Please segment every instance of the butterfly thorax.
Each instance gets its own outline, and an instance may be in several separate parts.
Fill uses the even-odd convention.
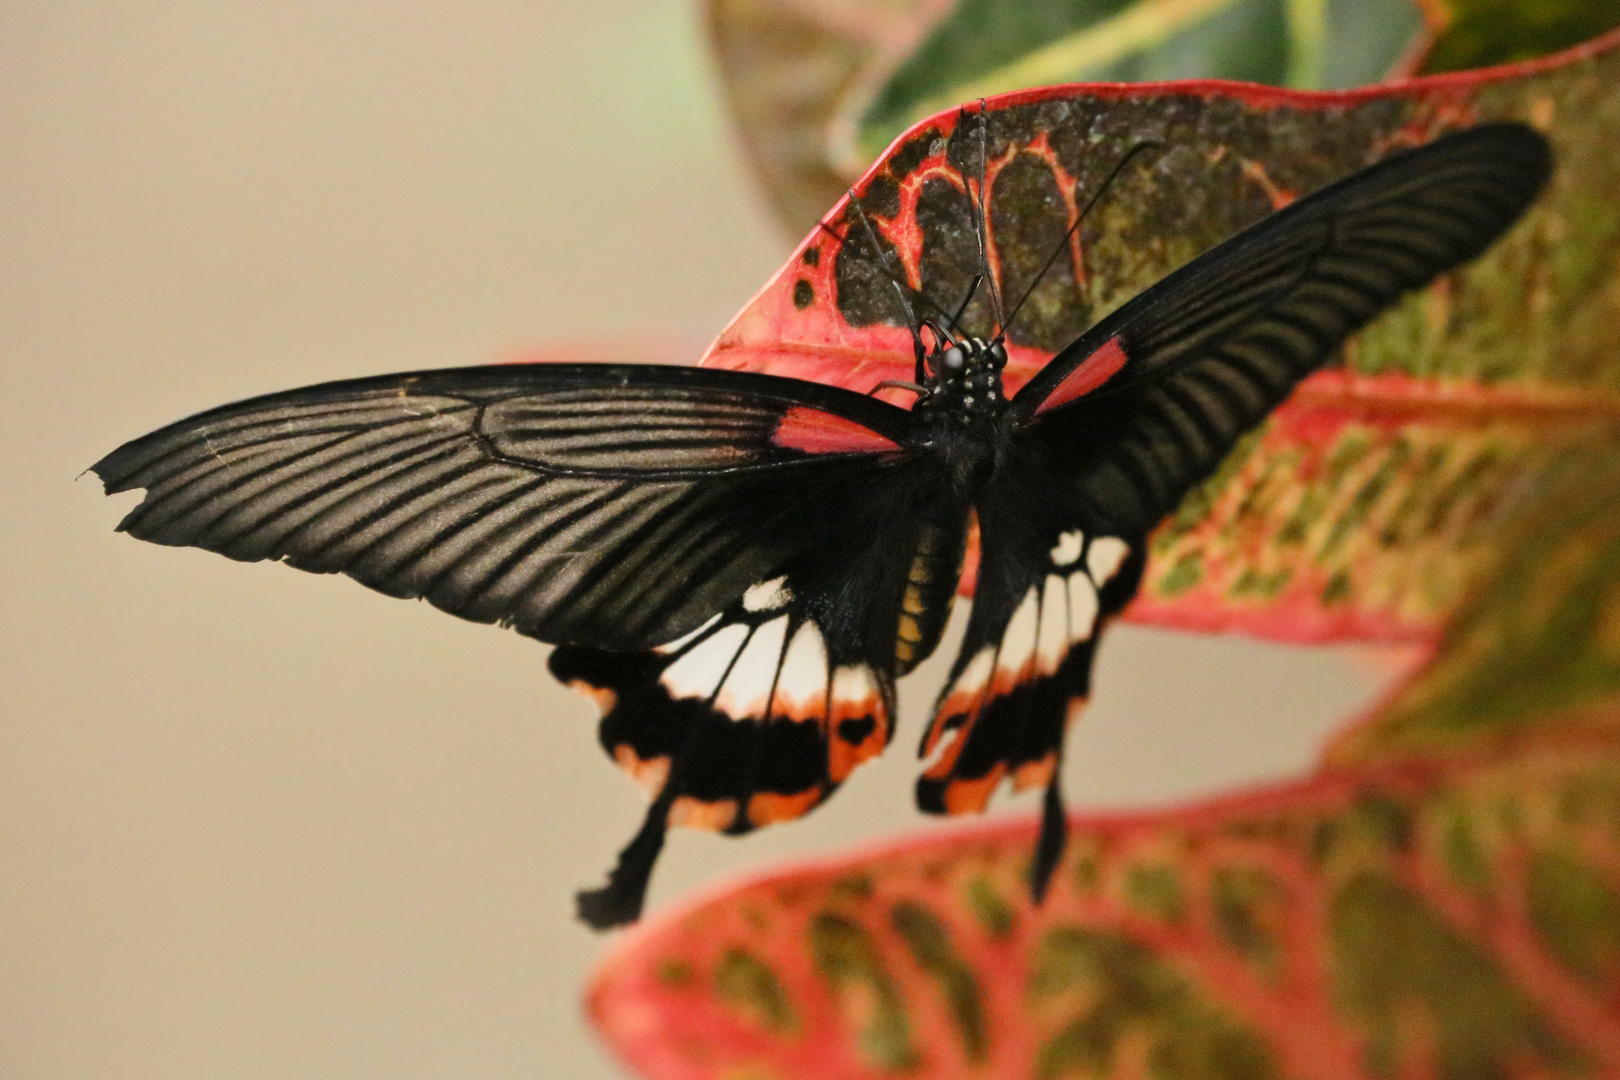
[[[1002,384],[1002,371],[1006,363],[1006,351],[1001,342],[965,337],[953,343],[943,342],[927,355],[925,390],[913,409],[920,422],[923,443],[946,460],[967,488],[981,486],[995,469],[1002,416],[1007,406]]]

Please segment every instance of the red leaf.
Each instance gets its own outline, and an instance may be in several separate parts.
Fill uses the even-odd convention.
[[[1540,126],[1555,144],[1559,163],[1552,187],[1523,223],[1481,260],[1387,313],[1347,346],[1345,368],[1315,375],[1159,532],[1141,596],[1125,617],[1159,625],[1245,632],[1289,640],[1420,640],[1436,634],[1493,554],[1484,523],[1513,490],[1534,484],[1583,426],[1618,409],[1610,358],[1620,352],[1620,298],[1604,286],[1620,250],[1620,215],[1611,197],[1620,120],[1613,87],[1620,84],[1620,35],[1535,62],[1338,93],[1307,94],[1251,85],[1216,82],[1053,87],[990,99],[987,176],[992,264],[1010,298],[1028,288],[1081,208],[1130,149],[1149,138],[1166,147],[1127,166],[1038,285],[1009,333],[1008,390],[1014,391],[1086,326],[1166,273],[1285,202],[1399,148],[1484,120],[1514,118]],[[944,310],[959,305],[980,263],[964,187],[978,188],[977,158],[947,162],[945,141],[960,119],[946,112],[915,126],[854,186],[871,231],[846,197],[718,338],[702,363],[795,376],[867,391],[883,380],[910,378],[913,360],[907,317],[871,250],[875,238],[898,275]],[[984,289],[962,319],[970,333],[993,331]],[[897,405],[911,404],[904,391],[883,391]]]

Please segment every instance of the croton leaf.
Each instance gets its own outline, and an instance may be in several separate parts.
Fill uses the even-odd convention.
[[[992,257],[1007,296],[1034,289],[1010,331],[1009,391],[1098,318],[1166,273],[1288,201],[1399,147],[1483,120],[1519,119],[1544,129],[1558,154],[1553,184],[1523,222],[1485,257],[1393,309],[1348,345],[1345,366],[1316,376],[1244,443],[1156,534],[1144,589],[1126,617],[1159,625],[1239,630],[1287,640],[1428,638],[1443,625],[1491,557],[1495,526],[1522,510],[1522,493],[1545,483],[1620,403],[1620,293],[1613,284],[1620,247],[1620,205],[1611,194],[1620,176],[1620,36],[1531,64],[1347,92],[1312,94],[1220,83],[1056,87],[989,100],[987,178]],[[703,364],[768,371],[868,390],[884,379],[909,379],[913,359],[904,309],[880,267],[883,258],[937,306],[955,307],[979,267],[963,173],[978,174],[977,118],[967,120],[970,138],[952,139],[961,115],[946,112],[911,129],[853,189],[873,227],[867,230],[846,198],[713,344]],[[1130,151],[1145,144],[1086,216],[1073,243],[1058,250],[1074,218]],[[989,335],[991,316],[982,291],[964,317],[967,330]]]
[[[1235,228],[1387,149],[1482,119],[1524,118],[1547,132],[1559,156],[1554,183],[1530,217],[1483,261],[1388,314],[1351,345],[1344,369],[1315,377],[1159,532],[1139,619],[1243,626],[1285,636],[1404,636],[1429,642],[1429,664],[1382,707],[1335,739],[1316,771],[1299,780],[1165,812],[1073,817],[1070,841],[1044,906],[1027,899],[1032,822],[957,828],[732,887],[641,926],[604,960],[588,997],[592,1018],[634,1069],[658,1080],[873,1077],[1379,1078],[1459,1080],[1620,1075],[1620,511],[1620,208],[1607,193],[1620,179],[1620,34],[1544,62],[1349,94],[1307,95],[1223,85],[1063,88],[990,102],[990,213],[1001,274],[1016,283],[1044,236],[1061,235],[1082,192],[1144,136],[1167,149],[1122,176],[1013,340],[1016,382],[1083,324]],[[860,239],[840,206],[716,344],[708,361],[829,379],[864,389],[909,362],[906,333]],[[923,292],[960,297],[973,270],[946,113],[914,129],[857,187],[883,245]]]
[[[1418,65],[1422,73],[1440,73],[1527,60],[1565,49],[1596,37],[1620,25],[1620,7],[1611,0],[1425,0],[1435,6],[1435,23],[1441,28]]]
[[[953,103],[1057,82],[1221,77],[1303,88],[1346,88],[1412,72],[1439,73],[1531,59],[1573,46],[1620,25],[1620,7],[1611,0],[1062,0],[1027,5],[986,0],[706,0],[709,28],[729,105],[757,175],[791,234],[800,236],[909,122]]]
[[[1158,1076],[1164,1080],[1393,1077],[1453,1079],[1620,1075],[1620,513],[1620,444],[1609,431],[1510,528],[1490,578],[1443,639],[1436,662],[1375,715],[1343,736],[1309,779],[1167,813],[1073,819],[1070,845],[1045,905],[1032,908],[1025,883],[1035,826],[1021,823],[958,830],[758,881],[657,920],[626,941],[599,970],[589,1003],[594,1020],[634,1067],[659,1080],[755,1078]]]
[[[1311,89],[1349,87],[1378,81],[1396,65],[1425,24],[1414,0],[1065,0],[1059,3],[1009,4],[996,0],[962,0],[885,82],[857,122],[857,153],[869,160],[915,120],[955,103],[1033,87],[1081,80],[1137,82],[1195,78],[1224,78]]]
[[[656,919],[626,940],[599,969],[588,1001],[592,1019],[634,1069],[657,1080],[1005,1077],[1155,1077],[1161,1080],[1426,1080],[1620,1076],[1620,513],[1620,443],[1610,429],[1508,529],[1487,586],[1462,611],[1428,670],[1374,716],[1342,737],[1312,777],[1166,813],[1072,818],[1070,842],[1044,906],[1032,907],[1026,886],[1034,823],[934,831],[925,838],[760,880]]]
[[[1456,1080],[1620,1074],[1620,778],[1614,738],[1592,737],[1439,770],[1425,764],[1324,772],[1309,781],[1163,815],[1072,820],[1069,849],[1043,907],[1029,906],[1026,874],[1035,828],[1024,824],[965,830],[761,881],[644,927],[601,966],[588,1002],[593,1021],[637,1072],[661,1080],[896,1077],[1157,1077],[1166,1080],[1399,1077]]]

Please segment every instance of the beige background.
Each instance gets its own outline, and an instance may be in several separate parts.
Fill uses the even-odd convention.
[[[617,1071],[578,1019],[577,990],[603,942],[571,921],[572,891],[598,879],[640,818],[641,800],[594,747],[594,709],[549,682],[536,643],[368,593],[353,583],[138,544],[110,531],[130,497],[108,502],[81,469],[126,438],[225,400],[335,377],[494,360],[551,340],[674,334],[695,353],[787,253],[730,142],[694,15],[684,3],[419,2],[0,1],[0,493],[0,598],[0,1078],[95,1078],[608,1077]],[[1331,719],[1373,694],[1376,674],[1347,655],[1124,630],[1104,648],[1095,711],[1073,742],[1070,792],[1081,803],[1144,803],[1302,769]],[[654,885],[653,909],[711,877],[901,829],[940,828],[910,812],[911,747],[938,671],[910,679],[900,744],[812,819],[740,841],[678,834]]]

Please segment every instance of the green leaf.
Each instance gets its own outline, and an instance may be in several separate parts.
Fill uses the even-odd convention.
[[[1620,26],[1620,7],[1611,0],[1439,0],[1448,18],[1444,29],[1428,49],[1420,69],[1425,75],[1529,60],[1574,46]]]
[[[859,121],[859,154],[870,159],[914,120],[961,102],[1048,84],[1085,81],[1153,81],[1196,78],[1225,78],[1310,89],[1360,85],[1382,78],[1400,57],[1422,25],[1421,12],[1408,0],[1065,0],[1059,3],[1008,4],[995,0],[963,0],[892,76]]]

